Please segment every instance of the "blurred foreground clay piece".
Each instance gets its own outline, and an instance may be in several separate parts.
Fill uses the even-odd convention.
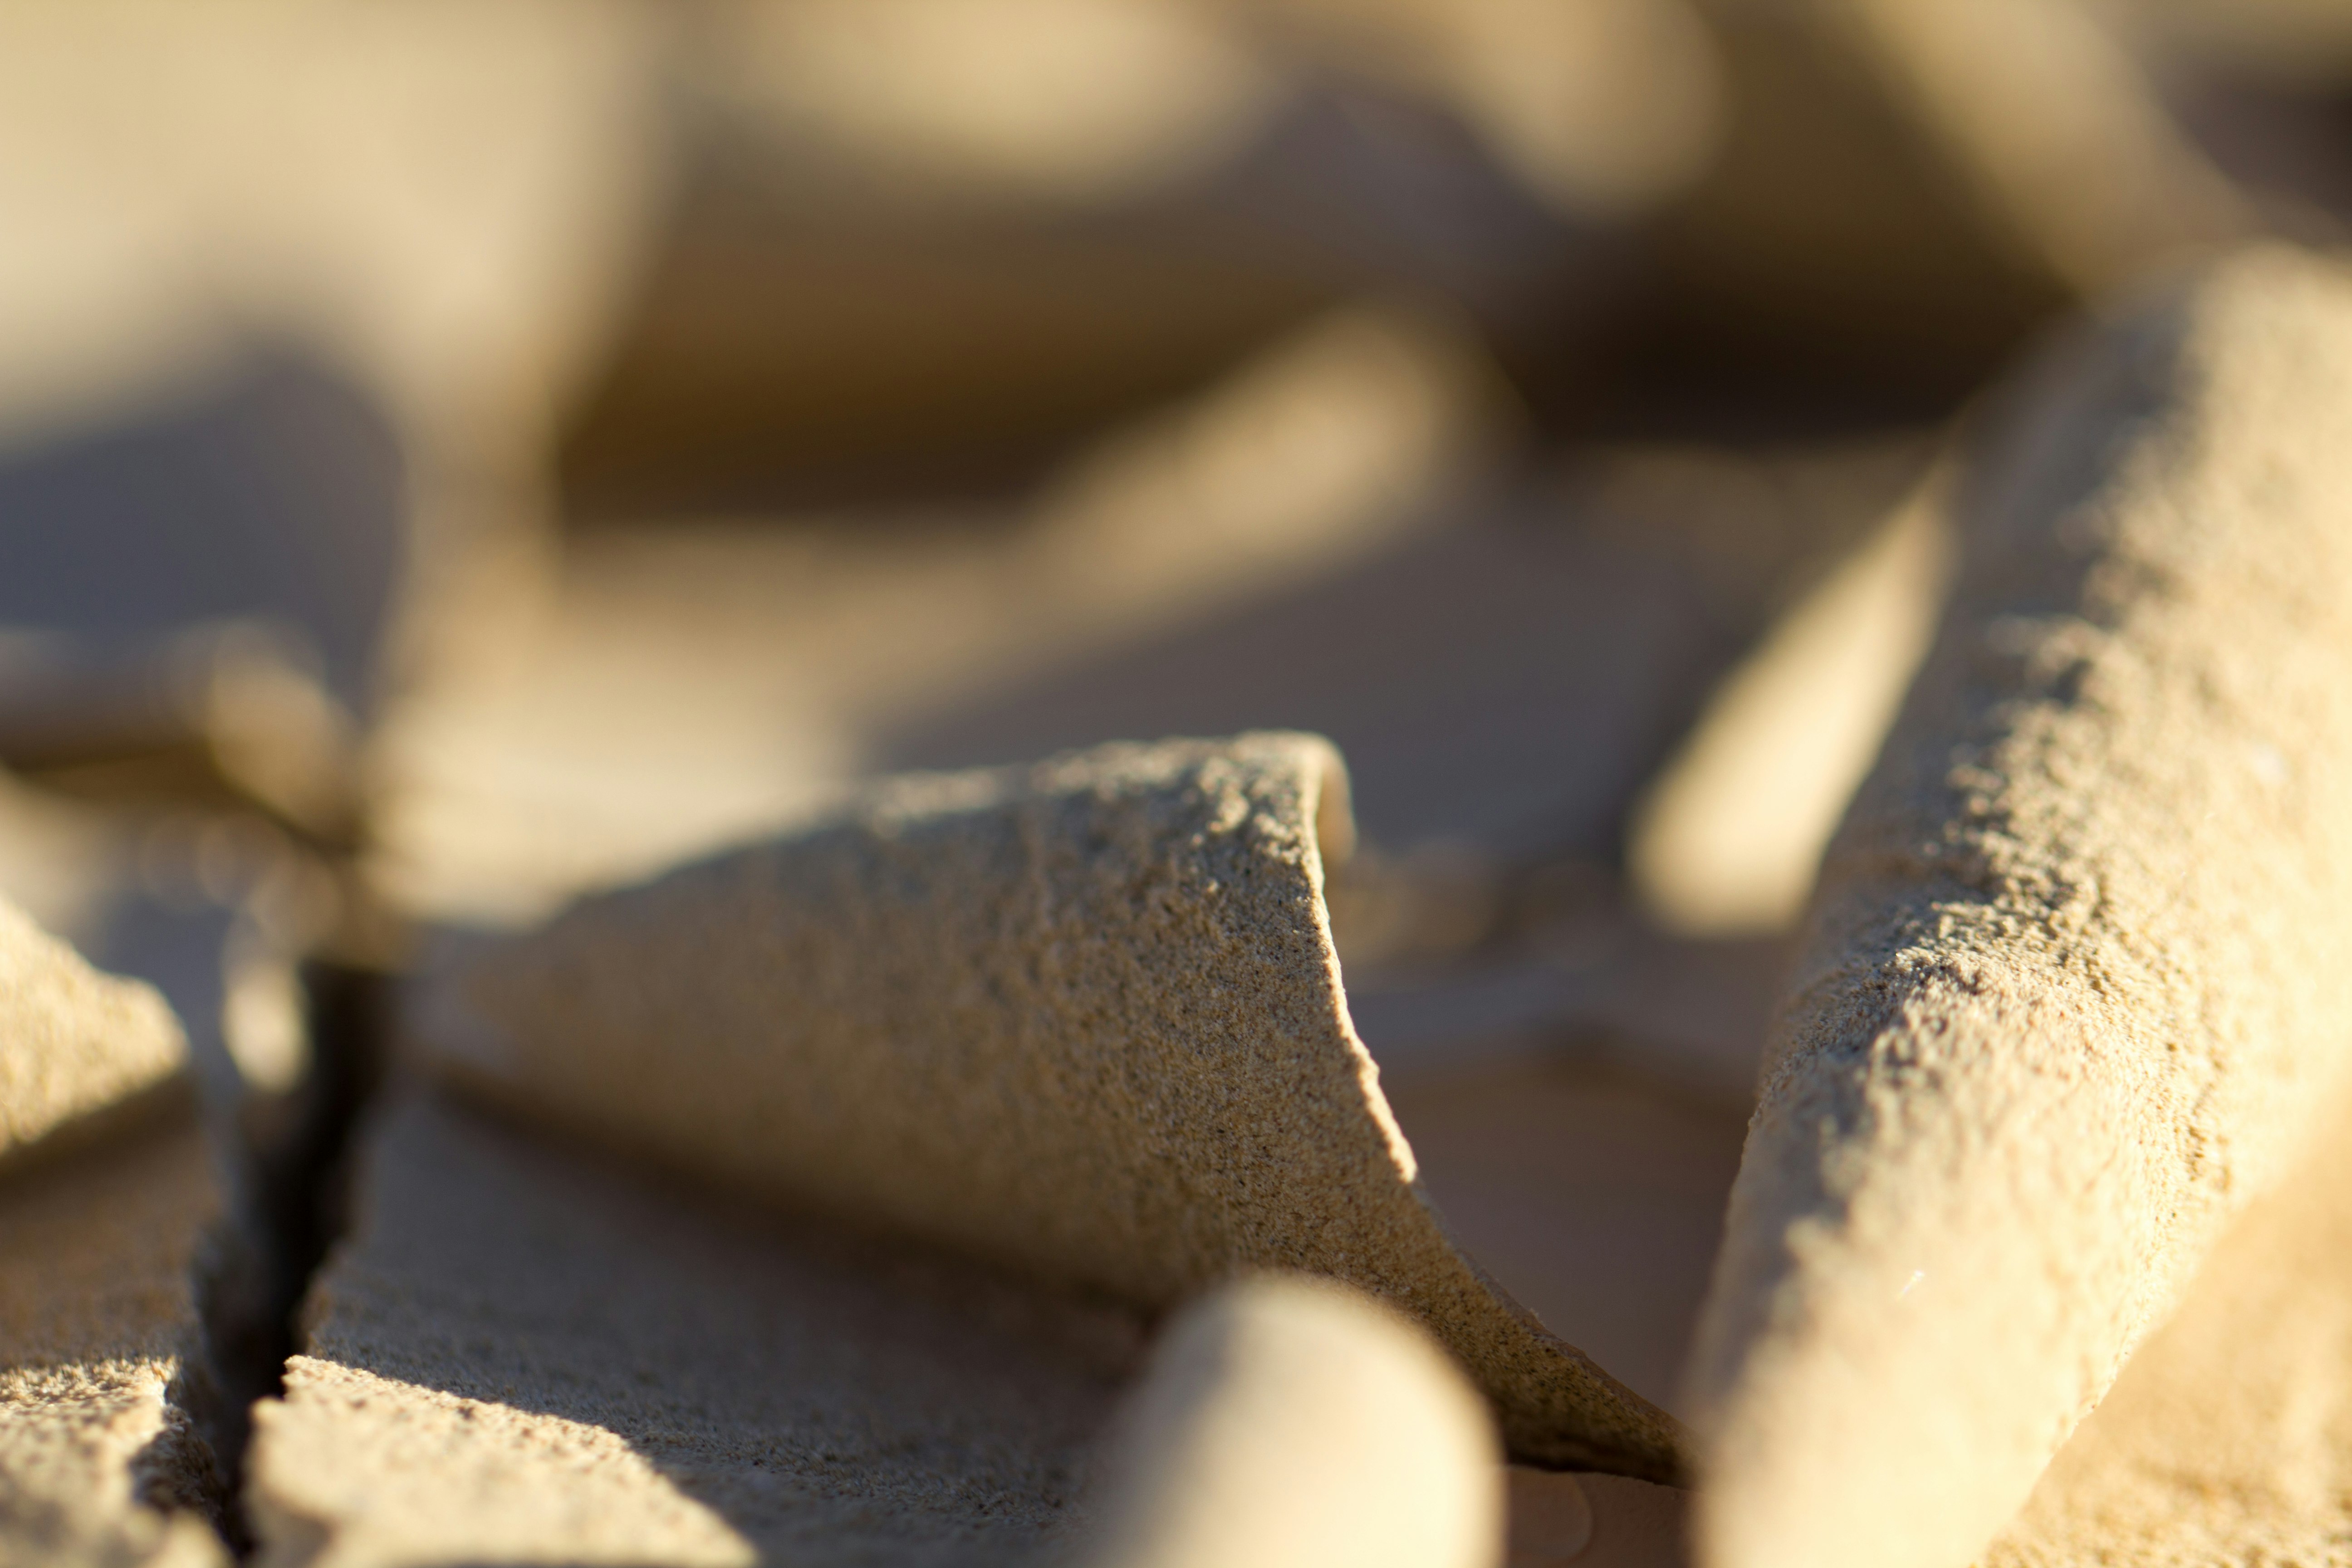
[[[1329,1281],[1276,1276],[1244,1279],[1203,1300],[1166,1325],[1141,1384],[1125,1404],[1079,1560],[1092,1568],[1269,1568],[1324,1563],[1367,1568],[1677,1568],[1682,1562],[1680,1493],[1626,1478],[1502,1468],[1484,1409],[1457,1366],[1402,1320]]]
[[[1234,740],[1103,747],[1022,769],[904,777],[872,787],[829,824],[595,900],[481,955],[422,1029],[437,1068],[473,1092],[787,1203],[907,1233],[1149,1307],[1169,1306],[1234,1273],[1270,1267],[1327,1274],[1382,1297],[1432,1331],[1489,1396],[1515,1456],[1667,1480],[1680,1466],[1676,1425],[1518,1309],[1454,1247],[1415,1180],[1416,1165],[1349,1019],[1321,893],[1325,869],[1353,840],[1340,759],[1314,737],[1264,733]]]
[[[2243,254],[2151,300],[2047,360],[2001,406],[1995,438],[1959,476],[1956,603],[1894,736],[1829,856],[1806,954],[1774,1037],[1692,1373],[1703,1443],[1699,1552],[1710,1568],[1944,1565],[1969,1562],[2025,1500],[2052,1456],[2175,1306],[2231,1215],[2290,1170],[2345,1075],[2344,1013],[2331,988],[2345,942],[2352,831],[2333,790],[2352,765],[2352,561],[2343,523],[2343,429],[2352,416],[2352,280],[2331,263],[2273,248]]]
[[[215,1501],[210,1451],[193,1426],[180,1379],[198,1335],[192,1271],[199,1243],[218,1215],[218,1192],[199,1125],[180,1029],[147,987],[100,974],[13,910],[0,907],[0,1560],[14,1563],[209,1565],[225,1560],[210,1527],[191,1515]]]
[[[1341,1287],[1292,1277],[1264,1277],[1233,1285],[1181,1313],[1163,1330],[1147,1377],[1125,1413],[1084,1561],[1106,1568],[1276,1568],[1320,1561],[1386,1568],[1488,1568],[1502,1547],[1505,1500],[1500,1455],[1484,1404],[1454,1362],[1410,1324]]]

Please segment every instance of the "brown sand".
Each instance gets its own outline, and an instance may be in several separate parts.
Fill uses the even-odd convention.
[[[2345,1068],[2347,1024],[2336,991],[2352,879],[2352,816],[2335,791],[2352,765],[2352,529],[2347,529],[2343,431],[2352,427],[2352,279],[2311,258],[2273,248],[2242,254],[2059,353],[2025,384],[1962,486],[1957,603],[1902,721],[1828,858],[1810,944],[1771,1047],[1693,1369],[1694,1406],[1704,1432],[1700,1555],[1710,1565],[1898,1568],[1968,1562],[2024,1501],[2046,1463],[2170,1309],[2232,1212],[2281,1177]]]
[[[189,1511],[204,1506],[210,1458],[167,1393],[195,1331],[190,1271],[197,1244],[216,1211],[209,1157],[191,1116],[173,1125],[60,1158],[0,1184],[0,1563],[118,1565],[133,1563],[207,1564],[226,1561],[213,1531]]]
[[[1142,1327],[1131,1311],[1053,1298],[968,1266],[727,1208],[425,1100],[403,1099],[372,1137],[358,1227],[315,1289],[308,1352],[290,1363],[285,1398],[258,1407],[247,1495],[266,1564],[550,1561],[627,1563],[983,1564],[1030,1560],[1066,1526],[1092,1447],[1141,1354]]]
[[[1226,742],[1107,747],[1023,769],[905,778],[878,784],[830,826],[714,860],[577,907],[543,931],[499,945],[474,966],[473,1018],[429,1029],[441,1067],[473,1089],[780,1199],[949,1244],[1038,1274],[1160,1308],[1252,1268],[1292,1268],[1338,1277],[1405,1310],[1469,1366],[1517,1457],[1665,1479],[1679,1468],[1675,1424],[1517,1308],[1455,1249],[1415,1181],[1416,1167],[1349,1021],[1321,896],[1324,861],[1349,846],[1344,773],[1335,752],[1312,737],[1265,733]]]

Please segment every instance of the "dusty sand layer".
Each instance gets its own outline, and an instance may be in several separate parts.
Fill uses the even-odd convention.
[[[2172,1305],[2232,1212],[2278,1180],[2343,1072],[2352,1031],[2340,981],[2352,925],[2352,279],[2308,257],[2270,249],[2235,258],[2055,355],[2024,385],[1964,479],[1956,605],[1887,750],[1830,854],[1807,957],[1771,1047],[1694,1369],[1706,1437],[1701,1555],[1710,1564],[1921,1567],[1968,1562],[2024,1500],[2045,1464]]]
[[[727,1210],[423,1100],[394,1109],[371,1144],[360,1225],[316,1289],[310,1352],[290,1363],[285,1400],[260,1407],[248,1495],[267,1563],[359,1565],[462,1561],[940,1565],[1026,1561],[1065,1527],[1091,1447],[1141,1354],[1142,1329],[1132,1313],[1041,1296],[974,1268]]]
[[[828,826],[719,858],[579,906],[543,931],[500,945],[476,964],[471,1019],[427,1029],[443,1066],[474,1089],[773,1196],[943,1242],[1038,1274],[1158,1308],[1254,1268],[1284,1268],[1335,1276],[1403,1308],[1462,1360],[1496,1405],[1509,1447],[1521,1458],[1665,1479],[1680,1465],[1675,1424],[1511,1304],[1452,1244],[1415,1182],[1415,1165],[1349,1020],[1321,894],[1325,856],[1349,847],[1345,779],[1337,753],[1314,737],[1267,733],[1226,741],[1105,747],[1022,769],[886,780]]]
[[[203,1139],[190,1120],[136,1142],[88,1150],[0,1184],[0,1564],[205,1564],[226,1560],[210,1528],[185,1511],[205,1505],[209,1458],[166,1394],[195,1331],[189,1274],[197,1243],[215,1214],[215,1190]]]

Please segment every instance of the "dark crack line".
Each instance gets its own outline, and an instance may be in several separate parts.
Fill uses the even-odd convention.
[[[303,1314],[311,1282],[350,1220],[356,1131],[381,1079],[390,1036],[394,980],[381,969],[316,957],[304,963],[300,977],[311,1065],[302,1082],[286,1095],[254,1099],[237,1117],[236,1178],[226,1216],[197,1266],[196,1289],[203,1350],[184,1367],[174,1396],[209,1447],[217,1506],[208,1510],[233,1552],[249,1558],[256,1545],[243,1501],[254,1406],[283,1393],[286,1365],[305,1345]]]

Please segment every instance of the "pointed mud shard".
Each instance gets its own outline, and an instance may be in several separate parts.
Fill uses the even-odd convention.
[[[542,931],[494,946],[427,1010],[425,1051],[458,1083],[525,1113],[571,1123],[774,1199],[944,1243],[1039,1276],[1161,1308],[1252,1268],[1290,1268],[1333,1276],[1386,1300],[1434,1332],[1494,1402],[1509,1448],[1523,1458],[1667,1479],[1680,1468],[1676,1425],[1510,1302],[1447,1238],[1349,1021],[1322,896],[1325,861],[1346,854],[1352,836],[1342,763],[1326,741],[1275,732],[1224,741],[1108,746],[1020,769],[905,777],[877,784],[830,824],[579,905]]]
[[[148,987],[100,973],[13,909],[0,905],[0,1563],[207,1565],[226,1560],[217,1536],[203,1518],[219,1500],[209,1452],[179,1404],[177,1384],[198,1338],[192,1270],[198,1248],[219,1215],[218,1189],[188,1089],[185,1044],[167,1007]]]
[[[0,1174],[97,1141],[151,1112],[163,1117],[184,1108],[192,1092],[185,1043],[166,1003],[150,987],[101,973],[12,906],[0,901]]]
[[[2339,977],[2352,922],[2352,274],[2294,251],[2242,252],[2058,353],[2015,392],[1957,499],[1961,563],[1954,606],[1887,748],[1828,856],[1808,946],[1774,1036],[1692,1369],[1701,1440],[1700,1559],[1713,1568],[1956,1568],[1978,1554],[2183,1289],[2231,1214],[2278,1178],[2345,1075],[2352,1032]]]

